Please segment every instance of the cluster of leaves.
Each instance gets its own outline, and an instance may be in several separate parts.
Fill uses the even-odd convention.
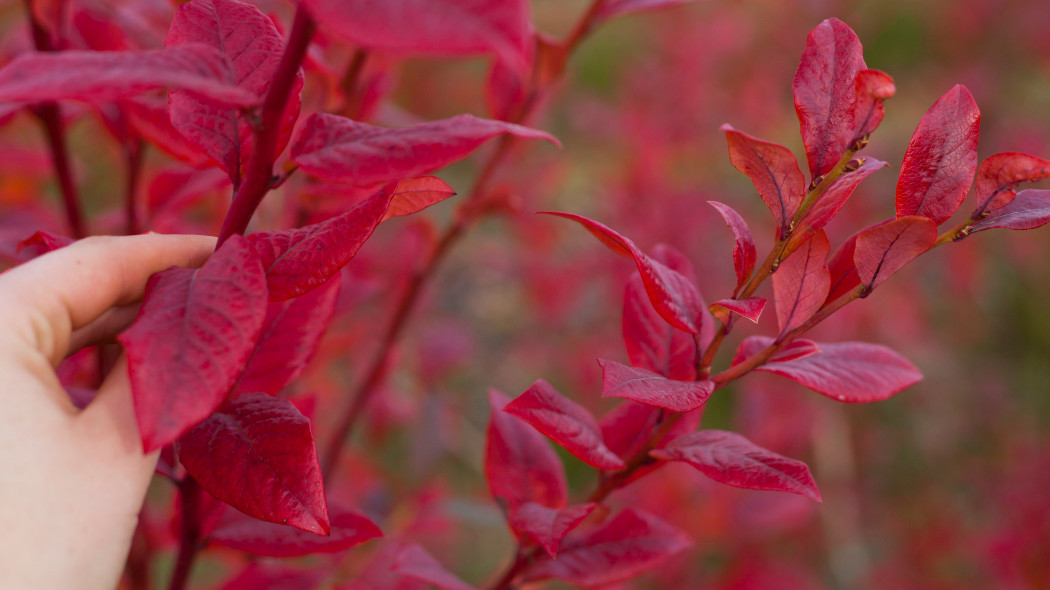
[[[557,42],[531,30],[526,2],[499,0],[366,3],[302,0],[286,37],[279,17],[239,0],[194,0],[179,4],[163,30],[148,24],[165,9],[147,1],[128,5],[136,18],[119,19],[114,8],[102,0],[28,1],[30,33],[37,51],[24,51],[0,70],[3,117],[30,111],[45,128],[65,205],[69,237],[41,230],[18,246],[36,254],[88,235],[62,137],[69,104],[87,104],[126,151],[130,179],[125,229],[180,228],[188,210],[217,189],[232,192],[215,253],[201,269],[172,268],[151,278],[137,321],[119,337],[128,358],[143,448],[165,450],[158,470],[177,484],[181,506],[180,551],[171,587],[184,587],[196,552],[207,542],[272,558],[339,552],[383,534],[368,515],[327,497],[323,483],[334,472],[347,432],[375,384],[371,376],[320,462],[315,445],[311,401],[286,395],[308,364],[340,303],[340,273],[384,220],[417,212],[454,195],[452,187],[427,174],[466,157],[491,139],[501,138],[492,162],[499,162],[513,138],[557,140],[522,124],[562,71],[569,53],[590,30],[613,17],[682,2],[673,0],[596,0],[567,39]],[[965,88],[956,87],[939,100],[919,123],[902,165],[894,218],[863,229],[832,253],[823,228],[842,208],[859,183],[885,163],[856,156],[883,118],[883,102],[895,93],[889,75],[866,68],[856,34],[833,18],[811,32],[794,83],[795,101],[810,170],[808,185],[791,151],[725,126],[732,164],[751,179],[776,221],[775,245],[761,266],[748,224],[730,205],[711,202],[736,238],[732,258],[737,280],[731,296],[706,305],[688,259],[667,245],[647,253],[618,232],[580,215],[557,213],[584,226],[614,252],[633,260],[639,272],[626,287],[622,329],[631,366],[604,359],[602,396],[628,400],[600,419],[541,380],[512,401],[493,390],[484,471],[520,547],[493,589],[553,578],[588,586],[635,577],[690,546],[688,535],[644,510],[631,508],[610,516],[605,497],[668,462],[681,462],[722,483],[752,489],[790,491],[819,501],[820,494],[805,464],[771,452],[730,431],[696,430],[711,393],[755,369],[781,375],[841,402],[869,402],[888,398],[921,379],[915,367],[885,346],[857,342],[819,343],[802,338],[808,330],[931,248],[992,228],[1029,229],[1050,221],[1050,191],[1015,191],[1018,184],[1050,176],[1050,162],[1023,154],[996,154],[977,166],[978,111]],[[376,105],[382,76],[359,80],[335,74],[324,52],[347,42],[356,48],[347,72],[359,76],[366,52],[435,55],[489,54],[495,57],[487,91],[494,120],[469,115],[383,128],[360,121]],[[348,588],[469,588],[416,543],[386,541]],[[316,223],[244,234],[263,198],[275,188],[302,180],[301,190],[341,195],[349,205]],[[757,323],[767,301],[755,293],[771,277],[779,329],[774,336],[747,337],[722,372],[712,370],[715,355],[740,316]],[[147,144],[195,169],[171,171],[144,221],[134,187]],[[251,564],[225,587],[316,586],[331,572]],[[431,257],[433,261],[478,217],[509,206],[506,194],[475,188]],[[571,504],[562,463],[540,433],[597,470],[598,485],[583,502]],[[411,289],[372,374],[381,376],[416,292]],[[938,236],[937,229],[958,211],[976,176],[977,206],[968,219]],[[308,73],[336,90],[335,108],[304,93]],[[82,404],[91,393],[70,389]]]

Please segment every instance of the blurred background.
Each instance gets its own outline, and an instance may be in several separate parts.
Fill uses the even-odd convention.
[[[667,242],[691,258],[708,301],[730,296],[734,283],[731,234],[706,200],[722,200],[746,216],[762,259],[773,241],[773,221],[748,180],[731,166],[720,126],[725,123],[803,154],[790,87],[808,32],[825,18],[838,17],[858,32],[868,66],[891,74],[898,89],[865,153],[891,164],[864,182],[827,230],[833,247],[862,227],[892,216],[897,172],[909,139],[926,108],[958,82],[968,87],[982,111],[980,157],[1011,150],[1050,158],[1050,13],[1044,0],[708,0],[617,18],[594,30],[570,59],[566,75],[527,124],[556,134],[565,147],[521,144],[495,174],[492,192],[508,195],[509,212],[484,220],[449,254],[426,291],[351,448],[341,481],[328,483],[330,493],[372,513],[388,534],[418,540],[465,580],[481,585],[491,579],[513,552],[513,540],[487,491],[482,468],[488,387],[516,396],[540,377],[600,415],[616,404],[602,399],[598,357],[627,362],[619,329],[623,288],[634,268],[572,223],[532,213],[552,209],[588,215],[623,233],[645,249]],[[919,367],[926,380],[883,403],[843,406],[777,376],[753,374],[714,395],[705,413],[703,427],[735,430],[768,449],[808,462],[824,497],[823,505],[788,494],[746,491],[715,484],[685,465],[669,465],[610,497],[612,507],[640,506],[689,531],[697,544],[654,572],[609,589],[865,589],[1050,589],[1050,228],[1025,232],[992,231],[940,248],[912,263],[865,300],[853,303],[814,331],[817,341],[860,340],[890,345]],[[455,199],[415,216],[384,223],[346,271],[338,316],[306,376],[292,393],[317,397],[317,431],[331,427],[334,411],[362,377],[391,313],[391,301],[455,211]],[[380,56],[369,63],[377,98],[362,119],[392,125],[469,113],[493,117],[485,90],[491,59],[426,59]],[[59,227],[59,202],[38,128],[22,114],[0,130],[0,232],[6,253],[35,230]],[[117,228],[123,156],[118,144],[100,134],[100,117],[69,108],[72,151],[95,234]],[[341,205],[291,181],[259,214],[258,228],[287,226],[290,215],[320,215]],[[230,194],[219,183],[196,194],[177,222],[153,230],[216,232]],[[554,38],[565,37],[590,3],[585,0],[533,0],[534,26]],[[169,202],[185,167],[159,151],[149,153],[141,180],[152,206]],[[484,152],[437,174],[466,193],[486,156]],[[715,366],[726,367],[740,338],[771,332],[776,320],[770,310],[758,327],[740,324]],[[563,453],[575,498],[585,497],[594,481],[592,469]],[[341,558],[339,579],[350,579],[370,556],[367,544]],[[5,2],[5,23],[20,19],[21,3]],[[285,2],[258,4],[286,16]],[[157,510],[167,509],[165,492],[157,491]],[[7,36],[8,51],[20,42],[14,29]],[[308,75],[307,93],[323,85]]]

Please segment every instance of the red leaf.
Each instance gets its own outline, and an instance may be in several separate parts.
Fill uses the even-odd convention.
[[[623,469],[624,465],[623,461],[608,449],[603,442],[599,425],[593,416],[583,407],[567,398],[554,389],[549,383],[541,379],[537,381],[527,390],[508,404],[503,410],[531,424],[543,434],[586,463],[603,470]]]
[[[335,115],[316,113],[306,119],[291,148],[292,159],[306,172],[323,178],[366,186],[419,175],[433,171],[466,157],[485,142],[502,134],[508,134],[527,139],[543,139],[559,145],[554,137],[541,131],[505,122],[478,118],[465,114],[446,119],[397,128],[378,127]]]
[[[38,102],[70,99],[95,102],[101,102],[124,98],[163,87],[180,88],[223,103],[241,106],[252,106],[258,103],[258,97],[234,85],[224,57],[212,48],[199,43],[180,47],[149,51],[103,52],[83,51],[70,51],[22,54],[0,69],[0,102]]]
[[[695,380],[697,352],[696,341],[693,335],[669,325],[653,307],[640,277],[636,275],[631,277],[625,289],[622,323],[623,336],[627,353],[632,365],[653,371],[671,379],[683,381]]]
[[[616,253],[634,260],[653,306],[667,322],[676,327],[693,334],[699,334],[698,320],[704,308],[702,300],[696,286],[686,277],[644,254],[633,242],[603,224],[579,215],[556,212],[541,212],[547,214],[563,217],[578,222],[601,242]]]
[[[1021,192],[1007,205],[994,210],[987,216],[974,224],[972,232],[977,232],[995,228],[1001,228],[1019,230],[1024,230],[1036,228],[1050,222],[1050,190],[1026,190]]]
[[[782,262],[772,278],[774,290],[779,332],[781,336],[805,323],[822,307],[830,288],[830,277],[826,262],[830,247],[824,232],[821,230]]]
[[[385,214],[396,188],[397,183],[390,183],[349,211],[320,223],[296,229],[253,233],[247,238],[262,262],[271,300],[278,301],[299,296],[323,284],[349,262],[372,233]]]
[[[854,141],[862,139],[873,133],[884,117],[885,111],[883,102],[895,94],[895,86],[891,77],[883,72],[876,70],[863,70],[858,73],[855,83],[857,99],[854,128],[855,132]]]
[[[991,156],[982,162],[977,170],[976,185],[976,193],[978,205],[974,218],[986,211],[998,209],[1010,203],[1016,196],[1015,186],[1023,182],[1033,182],[1050,177],[1050,161],[1026,154],[1018,153],[1001,153]]]
[[[869,291],[876,287],[905,265],[929,249],[937,239],[937,231],[935,223],[931,220],[921,216],[906,216],[877,224],[858,233],[855,242],[854,262],[860,279]]]
[[[322,553],[336,553],[383,535],[381,531],[369,518],[356,511],[333,504],[329,506],[331,534],[326,537],[281,524],[276,524],[255,519],[233,510],[227,510],[207,539],[227,547],[256,555],[274,557],[294,557]]]
[[[392,569],[396,573],[422,581],[437,587],[442,590],[473,590],[475,589],[451,573],[439,562],[418,544],[410,543],[403,545],[399,551],[394,565]]]
[[[756,261],[756,249],[753,237],[745,221],[737,212],[727,205],[713,201],[707,202],[719,212],[732,232],[735,240],[733,254],[734,267],[737,277],[737,283],[736,290],[740,289],[752,274]]]
[[[906,150],[896,191],[896,216],[919,215],[929,218],[938,225],[952,216],[960,206],[973,181],[977,163],[977,146],[980,122],[980,112],[968,90],[963,85],[957,85],[934,103],[921,120]]]
[[[805,196],[805,180],[794,156],[788,149],[776,144],[763,141],[738,131],[727,125],[723,125],[722,129],[726,134],[731,162],[740,171],[751,179],[762,199],[773,214],[777,224],[778,230],[782,233],[795,216]],[[736,233],[737,229],[727,216],[727,221]],[[720,208],[716,206],[725,218],[727,214]]]
[[[287,400],[259,393],[243,395],[229,401],[202,423],[179,439],[177,446],[180,461],[206,492],[250,516],[269,522],[288,525],[316,535],[329,535],[330,527],[321,474],[309,421]]]
[[[301,373],[314,353],[332,318],[341,282],[336,278],[330,279],[321,287],[294,299],[269,303],[262,330],[243,372],[233,390],[234,394],[258,392],[273,394],[280,392]]]
[[[816,343],[807,339],[799,338],[791,341],[784,345],[769,358],[765,363],[785,362],[809,356],[817,353],[821,350]],[[775,339],[764,336],[751,336],[742,341],[731,363],[734,366],[757,354],[774,343]]]
[[[426,176],[399,181],[384,218],[409,215],[427,208],[456,194],[450,186],[438,177]]]
[[[118,337],[126,352],[137,418],[144,448],[148,452],[170,443],[207,416],[222,403],[251,354],[266,314],[265,280],[259,260],[243,238],[236,236],[229,240],[199,269],[172,268],[155,275],[147,283],[145,300],[134,324]]]
[[[840,211],[857,187],[867,176],[884,167],[889,165],[885,162],[872,158],[861,158],[857,168],[843,174],[830,186],[812,208],[800,221],[796,229],[792,234],[787,246],[787,253],[792,252],[819,230],[825,227],[830,220]]]
[[[826,302],[831,302],[847,293],[861,283],[854,261],[854,256],[858,232],[848,238],[830,258],[828,264],[830,279],[830,288]]]
[[[37,231],[29,237],[23,240],[17,244],[16,250],[19,254],[28,249],[31,256],[35,257],[65,247],[76,241],[72,238],[44,231]]]
[[[198,168],[207,165],[210,161],[197,147],[189,142],[173,125],[170,117],[167,98],[147,95],[119,101],[118,105],[125,115],[133,129],[143,138],[173,157]]]
[[[758,446],[737,433],[717,430],[703,430],[678,437],[662,448],[649,452],[654,457],[668,461],[681,461],[689,464],[716,481],[740,488],[762,490],[785,491],[799,494],[820,502],[821,497],[809,469],[804,463],[772,452]]]
[[[809,33],[806,46],[793,81],[794,103],[799,120],[812,178],[816,178],[830,171],[846,151],[856,134],[854,126],[857,101],[856,79],[859,72],[866,69],[859,40],[854,32],[840,20],[832,18],[824,21]]]
[[[585,532],[571,535],[563,541],[557,559],[547,559],[538,563],[527,571],[525,582],[554,578],[581,585],[589,586],[612,583],[634,577],[654,568],[670,557],[690,547],[692,543],[688,536],[680,530],[644,511],[628,508],[598,527]]]
[[[692,2],[697,0],[608,0],[602,5],[595,20],[603,20],[633,13],[664,8]]]
[[[599,359],[599,363],[603,370],[603,386],[602,397],[616,397],[628,399],[677,412],[688,412],[704,406],[714,389],[714,383],[710,381],[675,381],[650,371],[624,365],[605,359]]]
[[[492,495],[507,511],[527,502],[534,502],[552,508],[563,508],[567,501],[567,485],[562,464],[555,452],[541,435],[532,427],[502,411],[509,401],[505,395],[490,389],[489,396],[491,408],[485,455],[485,472]]]
[[[273,21],[256,7],[236,0],[194,0],[178,5],[166,40],[168,48],[200,43],[214,47],[227,61],[233,83],[262,101],[278,67],[284,48],[284,42]],[[170,111],[172,124],[188,139],[198,146],[224,170],[229,174],[235,187],[239,184],[250,157],[253,144],[253,126],[246,113],[236,107],[201,98],[187,92],[176,90],[170,94]],[[280,153],[286,145],[300,108],[303,77],[301,70],[297,75],[281,124],[276,153]]]
[[[331,573],[327,567],[312,567],[308,569],[295,568],[279,564],[260,562],[252,562],[246,567],[234,578],[225,583],[220,590],[311,590],[319,586]]]
[[[724,299],[716,301],[710,305],[713,308],[717,307],[730,312],[734,312],[757,324],[767,301],[760,297],[752,297],[744,300],[730,299]],[[724,324],[730,315],[727,312],[723,311],[721,320]]]
[[[817,392],[842,402],[853,403],[865,403],[883,400],[922,380],[922,376],[915,366],[886,346],[856,342],[819,343],[820,353],[786,362],[771,363],[760,366],[757,370],[771,372],[791,379]]]
[[[531,30],[528,14],[528,3],[523,0],[388,0],[378,3],[367,0],[303,0],[303,4],[308,8],[322,27],[347,40],[370,49],[387,50],[399,53],[414,53],[456,55],[493,52],[523,69],[526,62],[526,44]]]
[[[624,459],[631,457],[650,437],[658,421],[665,412],[660,408],[627,400],[601,418],[600,424],[606,445]],[[667,434],[667,438],[695,430],[699,426],[702,416],[702,408],[686,413],[675,423]],[[635,471],[635,475],[646,472],[650,467],[643,467]]]
[[[526,535],[542,546],[551,557],[556,557],[561,540],[570,532],[576,528],[599,505],[595,503],[590,503],[557,510],[549,508],[530,502],[520,506],[512,512],[509,518],[509,524],[519,535]]]

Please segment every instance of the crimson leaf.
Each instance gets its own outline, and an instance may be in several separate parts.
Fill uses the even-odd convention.
[[[556,212],[542,212],[576,221],[614,252],[634,260],[646,290],[655,309],[671,325],[693,334],[699,334],[699,322],[704,306],[698,290],[692,282],[681,274],[648,256],[631,241],[603,224],[579,215]]]
[[[380,529],[366,516],[351,509],[332,504],[329,508],[331,535],[324,537],[280,524],[260,521],[232,510],[227,510],[209,536],[209,540],[223,546],[257,555],[273,557],[293,557],[321,553],[336,553],[383,535]]]
[[[830,275],[825,263],[830,247],[824,232],[821,230],[783,261],[772,277],[780,336],[800,326],[813,316],[822,306],[828,294],[830,285]]]
[[[1033,182],[1050,177],[1050,161],[1026,154],[1016,153],[998,153],[984,160],[977,169],[976,192],[978,207],[973,217],[975,219],[984,212],[1002,207],[1010,203],[1016,195],[1015,187],[1021,182]]]
[[[30,255],[34,257],[62,248],[71,244],[75,241],[73,238],[45,231],[37,231],[27,238],[18,243],[16,249],[19,254],[28,249]]]
[[[847,293],[861,283],[854,260],[857,237],[860,231],[848,238],[830,258],[828,264],[831,285],[828,296],[827,301],[832,301]]]
[[[491,389],[489,396],[491,408],[489,425],[486,437],[485,472],[492,495],[507,511],[527,502],[535,502],[551,508],[563,508],[567,501],[567,484],[562,464],[554,451],[546,441],[534,428],[502,411],[510,400],[503,394]]]
[[[599,504],[589,503],[557,510],[530,502],[520,506],[509,515],[509,523],[516,532],[527,536],[533,539],[543,547],[551,557],[556,557],[559,545],[562,539],[582,522]]]
[[[70,51],[22,54],[0,69],[0,102],[38,102],[70,99],[97,102],[119,99],[164,87],[179,88],[223,103],[240,106],[251,106],[258,103],[258,97],[233,84],[225,57],[211,47],[199,43],[180,47],[149,51],[102,52],[84,51]]]
[[[632,456],[650,437],[658,422],[665,413],[663,409],[634,401],[626,400],[600,419],[599,423],[607,446],[621,457],[625,459]],[[700,425],[703,409],[701,408],[684,414],[671,428],[667,434],[668,438],[694,430]],[[643,467],[635,471],[635,475],[649,471],[652,467]]]
[[[972,231],[976,232],[996,228],[1023,230],[1036,228],[1050,222],[1050,190],[1026,190],[1021,192],[1007,205],[994,210],[987,216],[974,224]]]
[[[798,338],[782,346],[766,361],[767,363],[784,362],[809,356],[817,353],[821,350],[816,343],[808,339]],[[751,336],[742,341],[731,364],[736,365],[753,356],[774,343],[774,339],[764,336]]]
[[[696,376],[697,347],[694,336],[669,325],[654,308],[648,297],[642,279],[636,275],[630,279],[625,289],[622,323],[623,336],[627,353],[632,365],[653,371],[671,379],[691,382]]]
[[[207,416],[221,404],[251,354],[266,314],[265,278],[259,261],[245,239],[234,235],[199,269],[172,268],[155,275],[147,283],[145,300],[134,324],[118,337],[126,352],[137,418],[144,448],[148,452],[170,443]]]
[[[526,62],[526,45],[531,29],[528,17],[528,3],[523,0],[388,0],[378,3],[367,0],[302,0],[304,4],[323,27],[355,44],[374,49],[430,54],[472,54],[492,51],[521,69]]]
[[[796,214],[805,196],[805,180],[793,154],[785,147],[758,139],[738,131],[727,125],[723,125],[722,129],[726,134],[731,162],[740,171],[750,178],[762,199],[773,214],[781,236]],[[735,225],[727,218],[727,223],[737,232]],[[716,206],[725,218],[726,213],[720,208]]]
[[[227,61],[233,83],[262,100],[278,67],[284,47],[283,39],[272,20],[256,7],[236,0],[193,0],[177,6],[166,40],[168,48],[194,43],[203,43],[215,48]],[[232,106],[201,98],[185,91],[174,90],[170,95],[171,122],[185,137],[198,146],[230,175],[235,187],[239,185],[253,146],[253,126],[245,113]],[[286,145],[299,111],[303,74],[299,71],[281,122],[277,153]]]
[[[652,456],[665,461],[682,461],[694,467],[710,478],[725,484],[746,489],[784,491],[799,494],[820,502],[821,497],[808,467],[802,462],[777,454],[758,446],[739,434],[720,430],[703,430],[678,437],[663,447],[649,452]]]
[[[605,359],[599,359],[599,363],[603,370],[603,381],[602,396],[624,398],[677,412],[688,412],[704,406],[714,389],[714,383],[710,381],[678,381],[669,379],[647,370],[628,366]]]
[[[734,312],[757,324],[767,301],[760,297],[752,297],[744,300],[730,299],[721,299],[711,304],[712,311],[724,323],[728,322],[729,312]]]
[[[937,229],[933,221],[923,216],[906,216],[876,224],[858,233],[855,240],[854,262],[859,277],[868,291],[876,287],[905,265],[929,249],[937,239]]]
[[[296,229],[253,233],[247,239],[262,261],[271,300],[278,301],[298,296],[323,284],[351,260],[382,219],[396,190],[397,183],[389,183],[356,207],[338,216],[316,224]]]
[[[733,261],[737,277],[736,291],[740,289],[752,274],[756,261],[757,254],[754,240],[745,220],[737,212],[727,205],[714,201],[707,202],[718,211],[734,235]]]
[[[306,119],[291,148],[292,159],[305,171],[323,178],[365,186],[424,174],[464,158],[488,140],[504,134],[530,139],[542,139],[558,144],[555,138],[541,131],[505,122],[479,118],[465,114],[446,119],[397,128],[378,127],[331,114],[315,113]]]
[[[842,21],[832,18],[824,21],[809,33],[801,60],[793,81],[794,102],[800,125],[812,179],[829,172],[846,151],[856,134],[854,129],[857,98],[856,79],[859,72],[866,69],[859,40],[855,33]]]
[[[792,234],[786,248],[786,253],[791,253],[819,230],[825,227],[830,220],[840,211],[857,187],[867,176],[884,167],[889,165],[885,162],[872,158],[863,158],[856,160],[857,167],[845,173],[835,180],[810,210],[805,214]]]
[[[863,139],[871,134],[878,126],[884,117],[885,111],[883,102],[895,94],[895,86],[891,77],[883,72],[876,70],[863,70],[858,73],[855,84],[857,99],[854,128],[855,132],[854,141]]]
[[[956,85],[934,103],[921,120],[906,150],[896,190],[896,216],[919,215],[929,218],[938,225],[952,216],[961,204],[973,181],[977,163],[977,146],[980,122],[980,112],[969,91],[963,85]]]
[[[692,543],[685,533],[645,511],[627,508],[595,529],[570,535],[563,541],[557,559],[547,559],[538,563],[527,571],[525,581],[533,581],[553,578],[587,586],[607,584],[631,578],[652,569],[670,557],[690,547]]]
[[[310,533],[327,536],[330,532],[329,517],[310,422],[287,400],[258,393],[239,396],[229,401],[202,423],[181,437],[177,443],[179,458],[189,474],[195,478],[203,489],[216,498],[253,517],[269,522],[289,525]]]
[[[857,342],[819,343],[819,353],[784,362],[769,362],[756,370],[771,372],[791,379],[817,392],[842,402],[853,403],[866,403],[884,400],[922,380],[922,376],[914,365],[889,348],[879,345]]]
[[[384,219],[392,217],[409,215],[415,213],[453,196],[456,194],[449,185],[439,178],[429,176],[400,180],[387,210]]]
[[[234,392],[248,393],[257,392],[275,394],[282,390],[303,371],[316,349],[333,314],[341,282],[335,276],[321,287],[294,299],[269,303],[262,330],[242,374],[234,388]]]

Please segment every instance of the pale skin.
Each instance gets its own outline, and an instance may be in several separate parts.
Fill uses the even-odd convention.
[[[0,274],[0,587],[7,589],[113,589],[118,584],[144,498],[157,461],[157,452],[144,455],[135,418],[126,363],[122,356],[105,379],[95,399],[83,411],[74,407],[54,371],[64,358],[87,344],[109,340],[133,321],[150,275],[172,266],[199,267],[215,248],[214,237],[150,235],[88,238]]]

